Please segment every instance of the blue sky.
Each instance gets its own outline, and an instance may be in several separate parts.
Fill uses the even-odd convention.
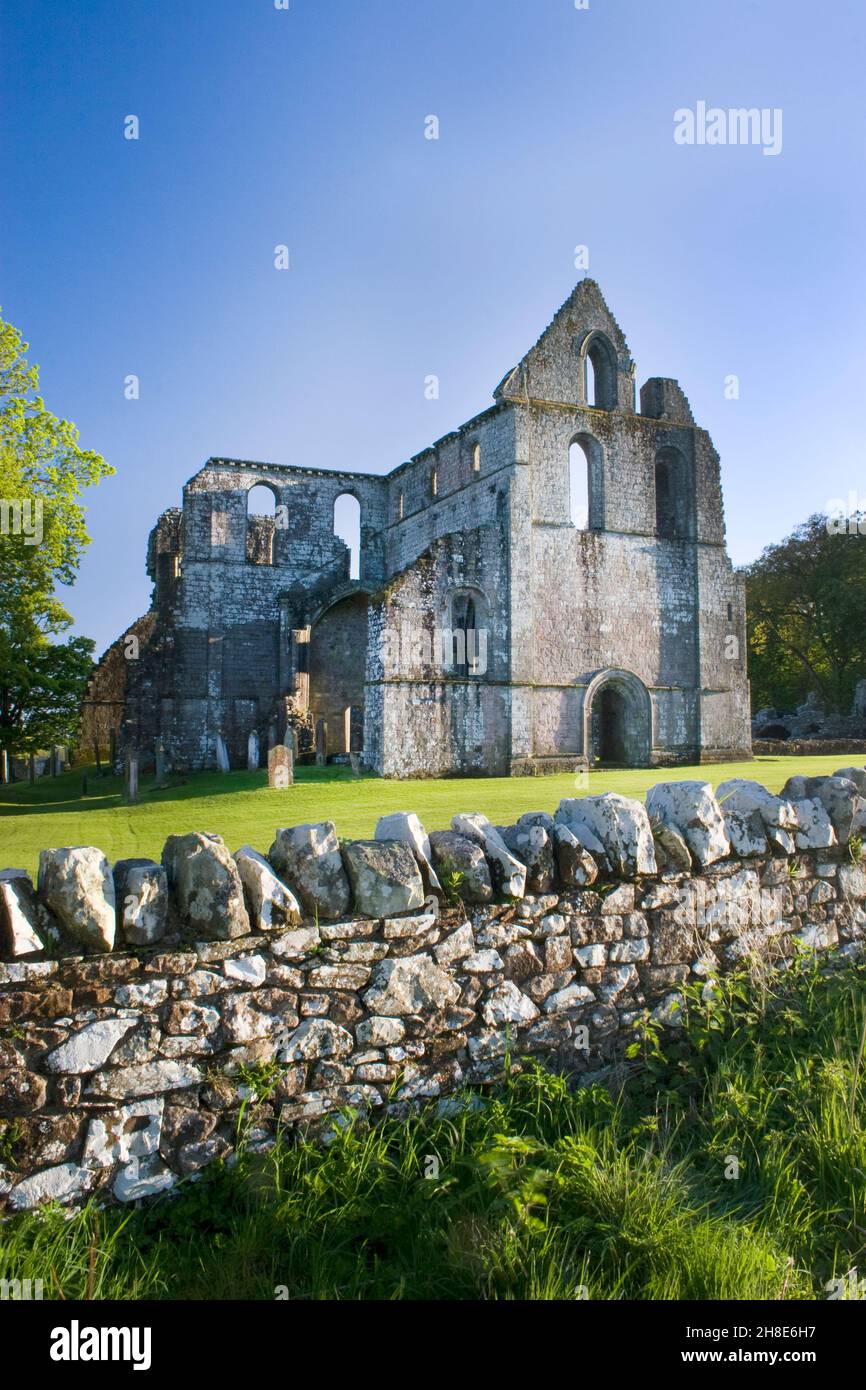
[[[0,303],[31,345],[48,407],[78,423],[83,443],[104,453],[118,473],[87,497],[92,544],[67,603],[100,650],[148,606],[150,587],[143,568],[148,530],[210,454],[384,473],[489,404],[495,384],[535,340],[578,279],[573,250],[579,243],[629,341],[639,377],[676,376],[721,453],[732,558],[743,564],[833,497],[866,494],[860,406],[864,393],[864,192],[866,17],[858,0],[591,0],[586,11],[565,0],[295,0],[285,12],[268,0],[5,0],[2,17]],[[755,146],[677,146],[673,112],[701,101],[717,107],[782,108],[783,150],[774,158]],[[274,245],[289,245],[291,269],[274,270]],[[126,115],[140,117],[140,140],[122,138]],[[440,140],[424,140],[425,116],[439,117]],[[140,399],[124,399],[126,375],[140,377]],[[425,399],[424,378],[440,376],[439,401]],[[739,400],[724,398],[728,375],[739,377]]]

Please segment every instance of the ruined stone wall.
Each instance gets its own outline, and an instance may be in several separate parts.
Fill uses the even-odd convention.
[[[185,486],[183,512],[167,513],[153,535],[149,552],[158,629],[137,670],[129,708],[128,741],[145,749],[162,736],[174,766],[196,768],[215,765],[217,736],[222,734],[233,766],[245,766],[249,732],[256,728],[264,747],[270,737],[282,737],[277,702],[291,691],[288,655],[291,627],[303,627],[326,608],[330,598],[362,585],[349,581],[349,549],[334,533],[334,501],[348,491],[361,505],[362,583],[380,582],[384,561],[381,541],[387,506],[385,482],[372,476],[213,460]],[[246,516],[249,489],[261,483],[272,489],[275,498],[276,520],[264,526],[260,518]],[[354,694],[363,681],[363,645],[349,678]],[[251,563],[269,550],[272,563]],[[272,546],[261,545],[265,529],[272,537]]]
[[[749,755],[748,698],[745,652],[745,595],[725,552],[718,459],[706,434],[691,425],[615,412],[544,402],[515,405],[517,450],[528,465],[528,483],[511,491],[514,563],[523,571],[512,592],[514,666],[533,686],[526,703],[531,732],[527,756],[548,760],[561,753],[591,754],[584,746],[584,701],[590,681],[599,671],[623,669],[637,676],[652,696],[653,763]],[[679,539],[663,539],[656,535],[654,464],[659,451],[676,449],[682,472]],[[575,439],[583,440],[590,458],[590,527],[577,530],[569,516],[569,447]],[[644,401],[662,407],[651,393]]]
[[[255,728],[261,746],[281,740],[292,717],[341,725],[347,705],[364,708],[365,759],[386,776],[529,773],[573,767],[575,760],[603,757],[603,706],[614,697],[629,708],[614,742],[634,765],[749,756],[744,590],[726,555],[718,456],[676,381],[653,377],[642,386],[636,414],[635,368],[624,336],[595,283],[585,279],[494,394],[496,404],[383,477],[213,458],[185,487],[183,509],[165,512],[151,538],[148,567],[154,580],[155,633],[130,683],[124,735],[127,744],[150,750],[160,736],[175,767],[214,767],[221,739],[232,767],[245,765],[248,734]],[[483,620],[489,662],[469,680],[446,661],[409,662],[381,656],[381,639],[449,629],[455,605],[469,592]],[[577,440],[587,449],[592,485],[590,529],[577,530],[570,520],[569,447]],[[346,492],[361,506],[361,579],[350,581],[348,548],[333,534],[333,502]],[[656,462],[668,458],[672,539],[656,521]],[[247,492],[258,483],[271,489],[279,515],[273,522],[247,518]],[[370,598],[367,651],[362,655],[361,626],[333,608],[354,595]],[[589,368],[594,370],[595,396],[588,398]],[[340,733],[327,751],[345,751]],[[312,651],[316,672],[301,666]]]
[[[508,518],[506,494],[497,487],[488,499],[491,514],[485,524],[472,525],[472,512],[463,517],[463,530],[448,533],[374,599],[366,692],[365,754],[367,762],[384,776],[438,776],[457,770],[469,774],[505,775],[509,772],[510,648],[508,621]],[[473,636],[454,638],[455,606],[465,594],[471,596],[475,613]],[[459,673],[456,660],[462,653],[475,659],[477,674]]]
[[[792,778],[780,798],[745,780],[713,791],[700,782],[658,784],[642,805],[614,795],[562,801],[555,816],[539,811],[497,830],[481,815],[455,815],[451,831],[426,834],[415,816],[383,816],[373,841],[339,843],[331,822],[279,831],[266,859],[247,847],[232,857],[215,835],[169,837],[161,864],[126,860],[110,868],[97,850],[45,850],[36,891],[19,870],[0,878],[0,1067],[0,1204],[13,1213],[52,1199],[75,1204],[90,1195],[121,1202],[170,1191],[242,1141],[261,1147],[299,1128],[321,1135],[346,1107],[363,1115],[406,1114],[411,1106],[501,1077],[507,1051],[514,1069],[537,1057],[577,1078],[600,1072],[643,1020],[679,1027],[688,982],[712,997],[714,977],[730,969],[783,962],[803,948],[832,953],[839,965],[862,954],[866,937],[866,872],[860,858],[866,819],[866,770],[850,767],[829,778]]]

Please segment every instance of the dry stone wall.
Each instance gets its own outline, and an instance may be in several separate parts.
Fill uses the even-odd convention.
[[[714,977],[753,958],[780,963],[805,947],[844,959],[860,955],[866,935],[866,872],[860,850],[866,826],[866,771],[854,766],[826,778],[792,778],[779,797],[753,782],[659,784],[642,804],[611,794],[562,801],[556,813],[527,813],[511,826],[494,827],[482,814],[457,815],[450,830],[428,834],[413,814],[383,816],[373,840],[341,843],[330,821],[279,830],[267,856],[248,846],[232,855],[217,835],[170,836],[160,863],[132,859],[111,866],[96,847],[45,850],[36,887],[20,869],[0,873],[0,1206],[11,1214],[53,1200],[73,1206],[87,1199],[128,1202],[177,1189],[213,1160],[229,1157],[239,1141],[265,1148],[283,1131],[326,1131],[349,1110],[373,1117],[427,1103],[454,1105],[451,1095],[466,1084],[485,1085],[534,1056],[579,1077],[606,1067],[642,1018],[677,1027],[687,981],[712,991]]]

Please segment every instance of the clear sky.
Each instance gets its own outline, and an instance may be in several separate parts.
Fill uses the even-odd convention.
[[[572,0],[291,0],[288,11],[258,0],[4,0],[0,20],[2,50],[0,304],[31,345],[48,407],[79,424],[83,444],[104,453],[118,473],[87,497],[92,544],[67,603],[100,650],[149,605],[144,547],[150,527],[210,454],[384,473],[490,404],[493,388],[538,336],[578,279],[573,248],[589,247],[589,268],[628,338],[640,383],[652,375],[677,377],[721,455],[730,550],[742,564],[832,498],[864,493],[864,197],[866,10],[861,0],[599,0],[579,11]],[[768,156],[757,145],[677,145],[674,111],[706,106],[782,109],[782,152]],[[274,269],[277,244],[289,246],[290,270]],[[124,139],[124,118],[139,117],[140,139]],[[140,399],[125,400],[124,379],[139,376]],[[439,400],[424,398],[427,375],[440,376]],[[439,117],[439,140],[424,139],[427,116]],[[725,399],[727,376],[739,377],[739,400]]]

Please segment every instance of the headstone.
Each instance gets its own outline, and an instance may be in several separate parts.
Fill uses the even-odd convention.
[[[258,770],[260,757],[259,738],[258,732],[255,729],[250,732],[248,739],[248,771]]]
[[[294,780],[294,761],[291,749],[283,745],[276,745],[268,751],[268,778],[270,787],[282,789],[292,785]]]
[[[286,746],[291,749],[294,758],[297,758],[298,752],[298,737],[296,729],[292,726],[287,726],[284,742]]]
[[[218,770],[222,773],[228,773],[230,770],[230,764],[228,752],[222,733],[218,733],[216,741],[216,758]]]
[[[157,744],[156,751],[155,768],[156,782],[161,783],[165,777],[168,767],[167,755],[164,742],[161,738]]]
[[[126,802],[133,803],[138,800],[138,752],[131,751],[127,753],[125,764],[125,785],[124,794]]]
[[[352,772],[354,776],[359,776],[362,768],[362,755],[357,752],[351,752],[349,756]]]

